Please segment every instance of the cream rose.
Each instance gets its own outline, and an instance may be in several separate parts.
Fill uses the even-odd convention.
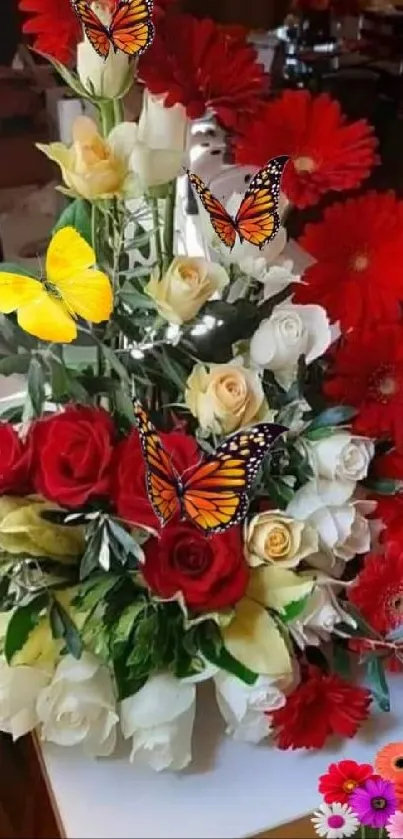
[[[40,693],[50,681],[50,674],[44,669],[22,666],[9,666],[4,659],[0,659],[0,731],[9,733],[15,741],[35,728],[38,722],[36,703]]]
[[[288,389],[296,377],[298,360],[301,355],[305,356],[308,365],[326,351],[332,340],[330,325],[325,311],[321,306],[313,305],[295,305],[288,301],[275,308],[270,318],[263,321],[251,339],[250,348],[250,355],[252,363],[258,367],[271,370],[280,384]]]
[[[247,685],[234,676],[221,671],[214,678],[217,703],[221,713],[227,724],[226,732],[236,740],[246,742],[257,743],[267,737],[270,727],[267,713],[277,710],[285,705],[286,697],[280,687],[282,681],[260,675],[254,685]]]
[[[186,767],[191,761],[191,742],[195,713],[196,688],[194,684],[179,680],[167,673],[161,673],[149,678],[145,685],[134,695],[123,700],[121,704],[121,723],[123,735],[126,739],[132,738],[131,761],[137,758],[157,771],[161,771],[165,769],[180,770]]]
[[[96,124],[90,117],[80,116],[75,121],[72,128],[73,140],[72,146],[68,147],[61,143],[53,143],[49,145],[36,144],[38,148],[45,153],[47,157],[58,164],[69,195],[82,197],[88,200],[95,200],[116,197],[127,198],[140,196],[142,186],[130,166],[130,159],[136,139],[136,126],[131,123],[122,123],[113,128],[107,139],[101,138]]]
[[[211,364],[208,368],[201,364],[196,365],[187,381],[185,396],[185,402],[192,414],[197,418],[202,429],[218,434],[230,434],[238,429],[263,419],[272,420],[273,412],[269,411],[259,375],[243,366],[242,362],[236,360],[227,364]]]
[[[135,124],[135,142],[130,161],[132,168],[136,173],[144,189],[165,184],[176,179],[181,172],[189,124],[184,107],[179,104],[169,108],[164,106],[163,97],[154,97],[145,90],[142,110],[138,126]]]
[[[145,289],[146,293],[153,299],[156,304],[159,314],[169,322],[180,325],[193,319],[205,303],[217,292],[221,292],[229,282],[229,278],[224,268],[215,263],[209,263],[204,258],[176,257],[173,261],[164,275],[160,279],[158,269],[153,273],[149,282]]]
[[[309,444],[314,472],[319,476],[330,480],[337,479],[344,481],[360,481],[366,477],[371,461],[374,456],[375,448],[373,442],[367,438],[354,436],[347,431],[341,431]]]
[[[268,563],[272,563],[290,568],[297,567],[301,560],[316,552],[318,548],[318,534],[309,524],[294,519],[278,510],[269,510],[256,515],[245,525],[244,538],[245,554],[248,562],[252,567]]]
[[[134,75],[130,68],[130,58],[120,50],[116,51],[111,48],[106,59],[102,58],[93,47],[85,35],[83,40],[77,47],[77,72],[81,83],[88,93],[99,97],[113,99],[120,96],[123,92],[128,90],[130,79],[134,80]],[[109,25],[111,16],[102,3],[91,3],[91,7],[104,25]]]
[[[79,661],[68,655],[61,660],[56,670],[52,682],[39,694],[37,702],[37,712],[41,728],[41,738],[63,746],[81,745],[90,756],[107,756],[114,750],[116,739],[116,724],[118,720],[112,680],[108,669],[89,653],[84,653]]]

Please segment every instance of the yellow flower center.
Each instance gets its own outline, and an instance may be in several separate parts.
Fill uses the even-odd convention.
[[[366,270],[369,265],[369,257],[365,254],[357,254],[352,261],[352,266],[354,271],[361,272]]]
[[[295,168],[298,173],[313,173],[317,168],[316,162],[310,156],[302,156],[295,158],[293,162]]]
[[[346,793],[350,793],[351,792],[356,788],[357,784],[357,782],[353,780],[347,780],[347,781],[343,783],[343,789]]]
[[[266,555],[273,559],[278,559],[283,558],[289,554],[291,546],[291,537],[288,529],[284,526],[277,525],[273,528],[268,535],[265,544]]]

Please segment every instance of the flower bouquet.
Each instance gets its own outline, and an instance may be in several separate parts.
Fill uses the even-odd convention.
[[[403,371],[400,305],[403,294],[403,204],[394,195],[369,193],[330,205],[319,222],[307,226],[298,246],[287,241],[286,214],[316,202],[323,194],[360,185],[376,161],[374,132],[365,122],[348,124],[334,101],[297,90],[264,103],[264,78],[250,46],[209,21],[197,21],[160,2],[154,8],[156,34],[152,45],[134,66],[120,51],[101,60],[82,33],[68,0],[58,2],[58,27],[54,25],[54,0],[22,0],[20,8],[35,12],[26,25],[75,94],[91,102],[98,121],[80,117],[73,126],[73,144],[40,147],[60,168],[67,204],[50,235],[46,258],[35,275],[17,265],[0,266],[1,374],[23,373],[27,380],[26,398],[3,411],[0,427],[0,729],[17,738],[36,728],[41,738],[63,746],[82,745],[91,756],[112,754],[119,730],[131,743],[131,757],[157,768],[183,769],[189,764],[198,683],[209,680],[230,736],[255,743],[265,738],[282,748],[322,748],[329,735],[354,736],[374,705],[389,710],[385,668],[400,669],[403,565],[400,486],[403,473],[401,418]],[[282,226],[264,250],[239,240],[231,252],[220,244],[202,207],[199,216],[208,234],[204,255],[188,251],[178,212],[190,121],[210,110],[232,134],[237,161],[254,166],[286,153],[290,158],[282,183]],[[224,519],[234,524],[222,530],[203,493],[166,516],[174,480],[188,487],[201,462],[212,468],[235,449],[253,482],[241,499],[224,494]],[[124,121],[123,98],[135,82],[143,102],[138,123]],[[257,446],[272,424],[278,429],[255,469],[249,462],[252,432]],[[298,273],[289,255],[307,252],[306,271]],[[107,21],[112,3],[96,7]]]
[[[353,836],[368,839],[375,837],[398,839],[403,835],[403,742],[388,743],[376,754],[374,765],[358,763],[352,760],[345,760],[329,765],[327,772],[319,778],[319,791],[324,797],[324,802],[315,813],[312,819],[317,834],[326,839],[342,839]]]

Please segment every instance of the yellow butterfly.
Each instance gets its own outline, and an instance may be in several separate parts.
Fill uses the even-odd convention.
[[[0,271],[0,313],[9,314],[16,311],[19,326],[27,332],[44,341],[64,343],[71,343],[77,336],[77,328],[75,320],[77,316],[94,323],[98,323],[108,320],[113,308],[113,294],[110,281],[106,274],[94,268],[96,258],[94,250],[73,227],[66,227],[57,231],[50,242],[46,256],[46,275],[43,281],[27,276]]]

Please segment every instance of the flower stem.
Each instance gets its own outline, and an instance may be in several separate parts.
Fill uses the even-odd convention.
[[[157,258],[160,274],[162,276],[164,268],[163,252],[162,243],[160,224],[159,215],[158,198],[151,198],[152,219],[153,223],[154,234]]]
[[[113,100],[114,118],[114,126],[118,125],[124,121],[124,111],[122,99],[118,98]]]
[[[172,181],[169,185],[168,193],[165,202],[164,236],[164,268],[166,270],[172,261],[174,256],[174,243],[175,221],[176,195],[176,181]]]
[[[111,131],[121,120],[116,118],[115,106],[119,103],[113,101],[105,100],[100,105],[100,112],[102,132],[104,138],[108,137]]]

